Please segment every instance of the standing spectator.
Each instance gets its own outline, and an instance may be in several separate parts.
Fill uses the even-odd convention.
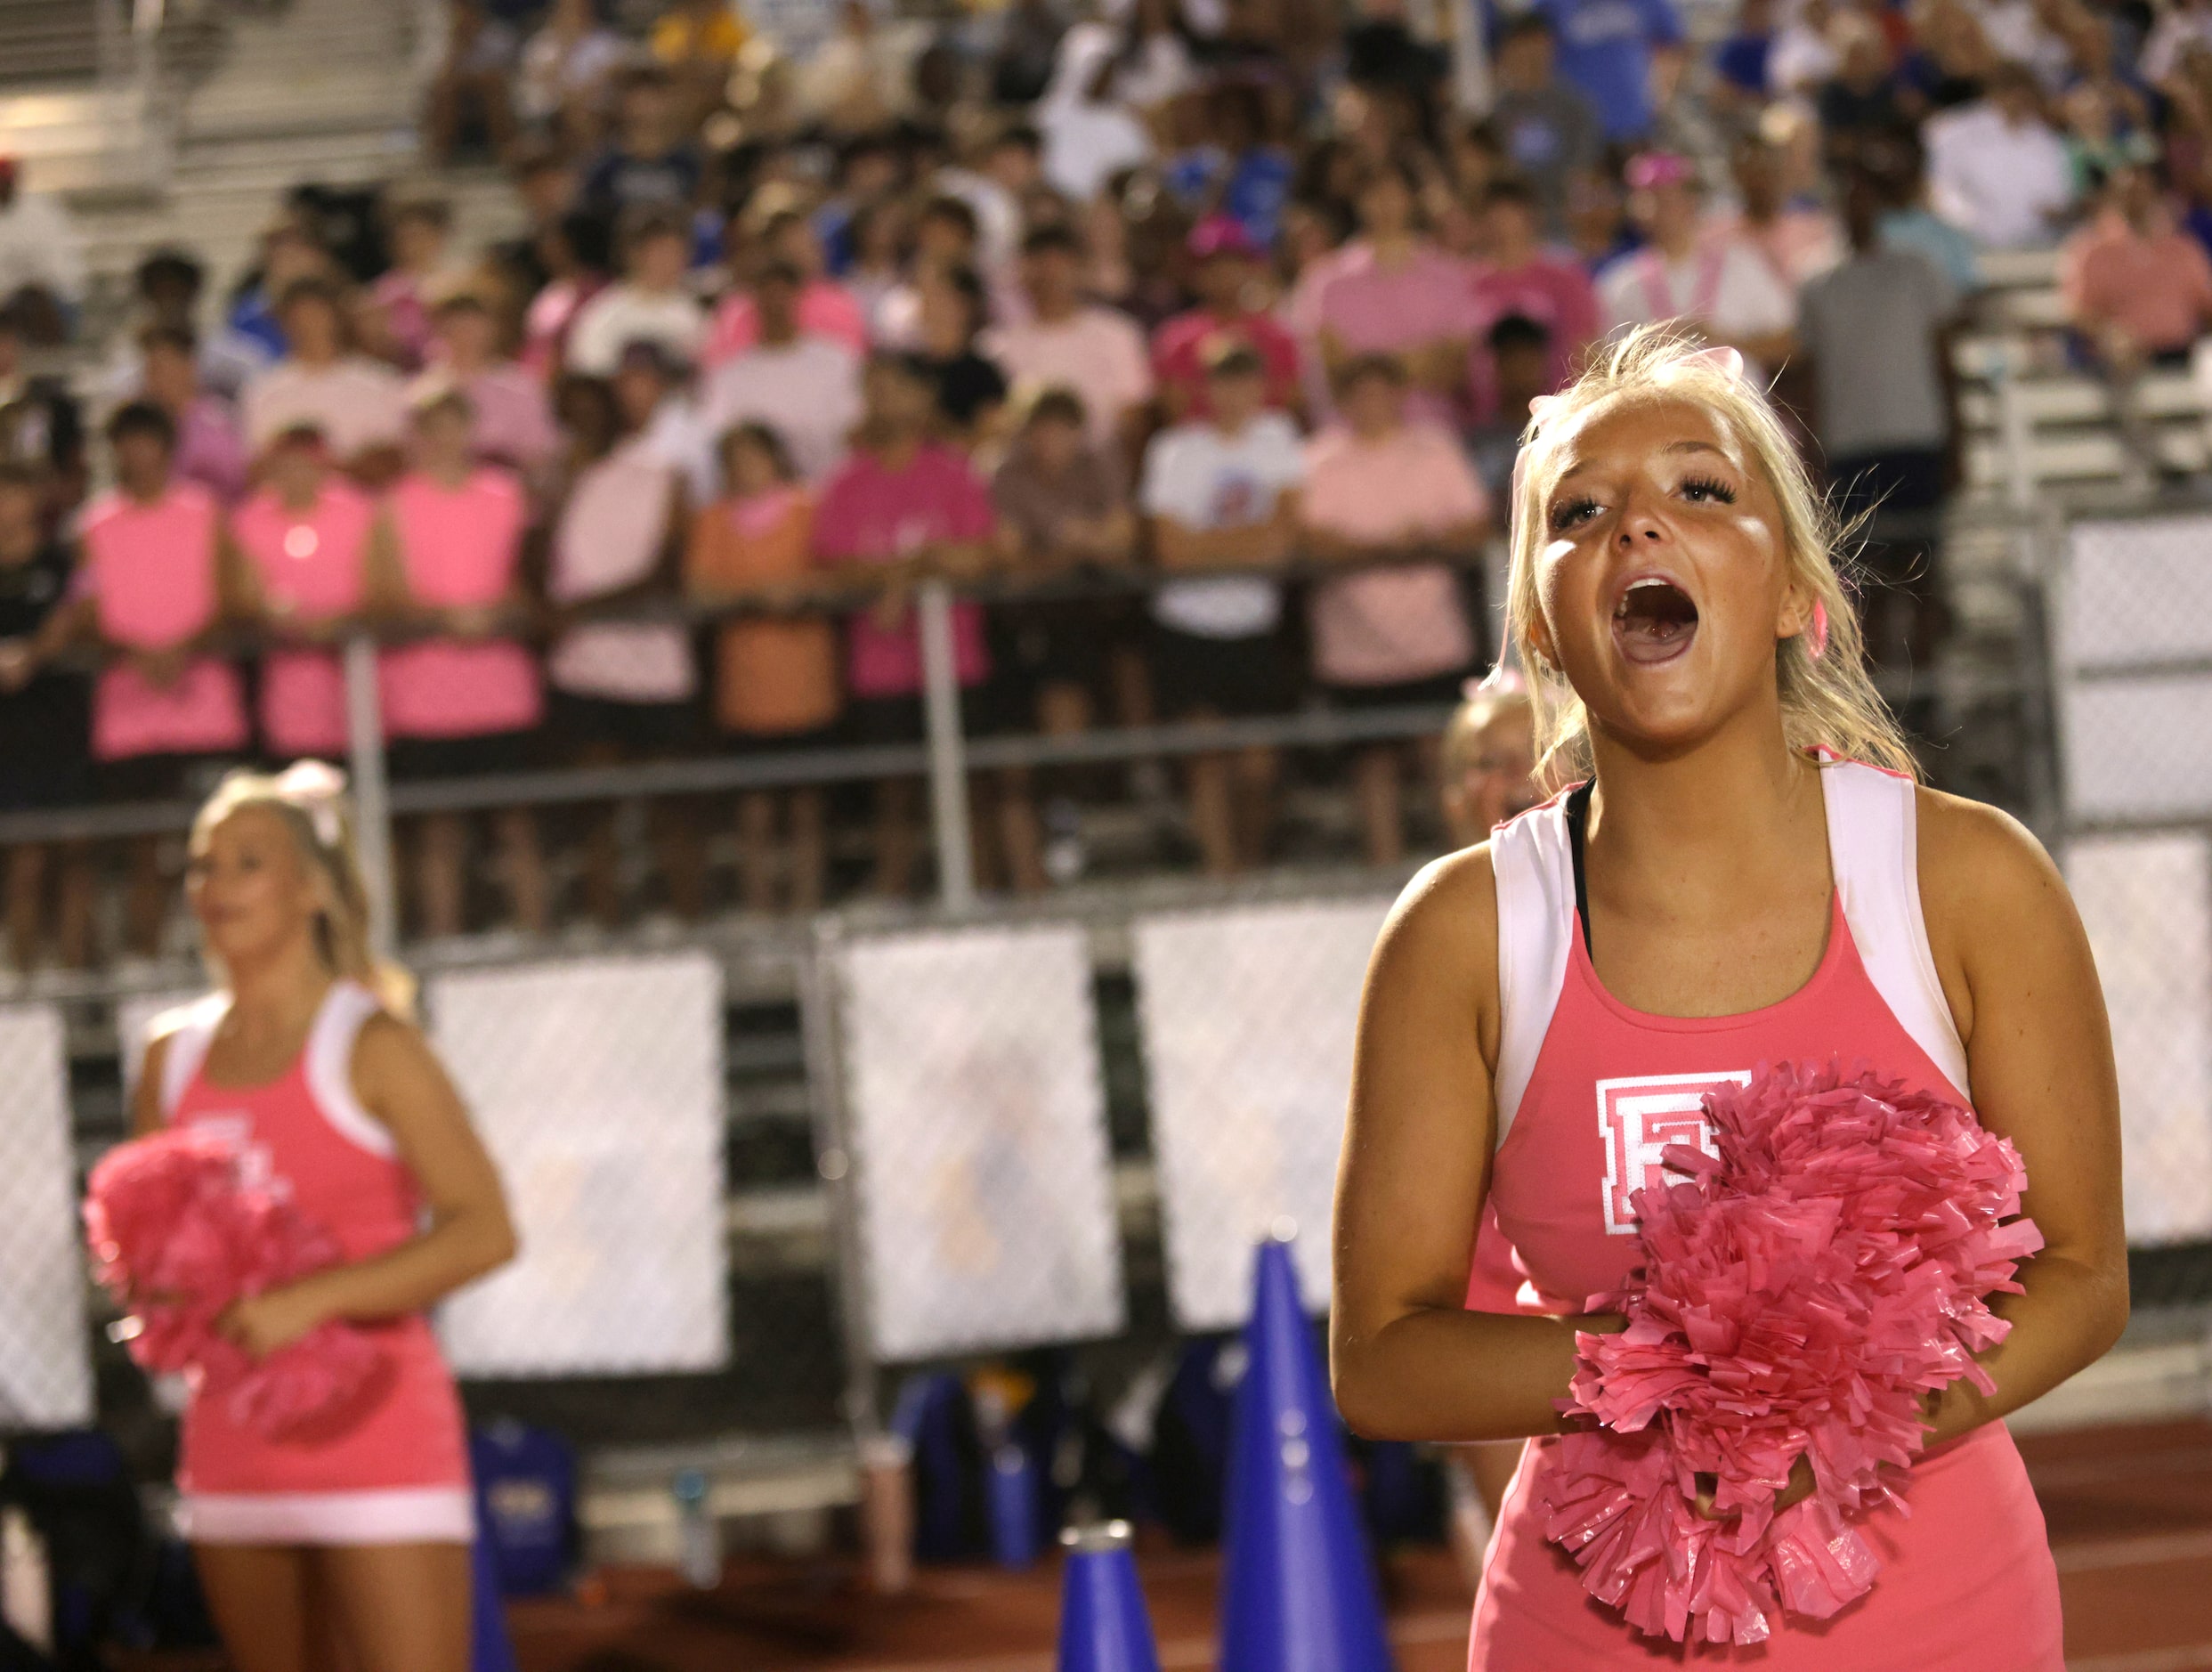
[[[1788,359],[1795,321],[1795,299],[1763,257],[1743,241],[1699,239],[1699,193],[1694,173],[1685,159],[1669,153],[1647,153],[1633,160],[1628,170],[1633,212],[1650,241],[1644,248],[1612,265],[1600,281],[1600,304],[1610,329],[1680,319],[1691,324],[1714,342],[1738,347],[1754,364],[1771,369]]]
[[[646,208],[687,214],[698,196],[703,164],[682,122],[676,93],[667,70],[656,65],[629,69],[620,79],[615,139],[594,158],[584,176],[579,205],[610,222]]]
[[[1497,45],[1495,74],[1498,90],[1490,119],[1507,158],[1533,191],[1546,232],[1556,237],[1562,230],[1568,190],[1575,181],[1598,167],[1604,140],[1602,126],[1588,98],[1557,77],[1553,28],[1544,16],[1534,12],[1519,14],[1507,24]]]
[[[843,342],[803,331],[799,310],[804,281],[798,269],[780,261],[761,270],[749,296],[757,323],[757,341],[708,373],[703,381],[704,422],[709,434],[718,437],[741,420],[766,423],[782,439],[801,475],[810,482],[821,482],[843,460],[849,434],[861,416],[859,361]]]
[[[2140,378],[2151,367],[2186,367],[2192,346],[2212,320],[2212,264],[2200,243],[2179,228],[2151,169],[2127,166],[2113,174],[2098,215],[2069,239],[2062,252],[2061,278],[2070,321],[2108,381],[2124,433],[2140,465],[2157,475],[2167,475],[2151,424],[2140,402]]]
[[[1550,351],[1545,393],[1556,392],[1574,376],[1600,329],[1597,294],[1581,264],[1550,253],[1540,242],[1536,204],[1529,188],[1509,179],[1489,188],[1481,221],[1486,258],[1476,264],[1471,282],[1479,342],[1469,368],[1472,410],[1479,421],[1490,416],[1499,399],[1497,366],[1487,338],[1497,321],[1512,315],[1539,322],[1545,329]]]
[[[579,310],[569,330],[565,353],[567,370],[602,378],[612,374],[623,349],[635,341],[652,341],[687,365],[697,361],[707,323],[686,279],[691,239],[688,222],[681,214],[666,208],[640,211],[626,221],[622,242],[624,278],[602,290]]]
[[[1082,254],[1078,237],[1064,225],[1046,225],[1028,233],[1023,247],[1023,284],[1033,315],[1027,321],[997,328],[984,340],[985,349],[1020,388],[1065,385],[1079,393],[1090,415],[1093,444],[1135,447],[1153,391],[1149,361],[1141,331],[1125,314],[1082,302],[1080,286]]]
[[[474,416],[474,444],[479,461],[505,467],[531,481],[548,464],[558,444],[544,384],[515,361],[499,353],[499,324],[481,292],[456,289],[437,304],[433,315],[434,339],[431,368],[417,383],[415,393],[418,399],[443,381],[466,395]]]
[[[547,598],[566,623],[548,649],[547,669],[559,734],[575,744],[577,763],[593,767],[666,757],[693,743],[696,679],[687,629],[677,623],[592,620],[596,615],[677,596],[685,505],[683,476],[650,449],[641,433],[627,426],[612,386],[600,380],[575,377],[563,384],[558,408],[568,442],[565,491],[552,527],[547,583]],[[658,865],[675,914],[689,921],[704,914],[703,859],[683,809],[664,797],[647,808]],[[586,844],[584,896],[587,913],[603,928],[615,928],[622,915],[615,807],[610,805],[594,814]]]
[[[917,583],[934,575],[972,574],[989,562],[996,526],[987,490],[963,457],[928,440],[936,393],[929,375],[909,357],[879,353],[869,361],[863,378],[863,418],[852,455],[823,488],[815,524],[815,553],[823,563],[867,565],[863,580],[875,595],[848,622],[847,668],[855,733],[870,744],[914,743],[923,736],[920,650],[912,598]],[[912,778],[880,782],[876,790],[873,890],[885,897],[904,897],[911,890],[917,852],[917,785]],[[952,606],[956,675],[964,691],[980,687],[990,673],[981,607],[963,599]]]
[[[20,163],[12,156],[0,156],[0,307],[18,313],[28,338],[43,346],[59,343],[71,334],[87,283],[83,239],[59,199],[49,193],[33,193],[22,189]]]
[[[309,424],[325,435],[340,467],[369,483],[388,481],[400,466],[400,444],[406,429],[406,387],[395,371],[353,352],[347,319],[337,291],[325,280],[298,280],[282,297],[280,312],[288,349],[286,358],[250,381],[241,402],[247,442],[257,452],[295,425]]]
[[[1876,186],[1882,203],[1880,233],[1884,245],[1917,251],[1944,275],[1954,292],[1963,296],[1973,293],[1980,284],[1979,259],[1974,242],[1963,229],[1934,214],[1927,206],[1924,154],[1916,139],[1902,134],[1865,147],[1860,154],[1863,170]]]
[[[1260,354],[1268,369],[1267,402],[1269,408],[1295,414],[1300,405],[1300,361],[1296,340],[1268,308],[1262,253],[1240,222],[1224,215],[1203,220],[1190,233],[1191,287],[1198,305],[1163,322],[1152,338],[1152,361],[1164,419],[1170,423],[1207,416],[1205,357],[1219,342],[1242,341]]]
[[[61,377],[28,373],[21,365],[25,336],[14,310],[0,307],[0,460],[34,464],[44,468],[53,512],[72,509],[83,499],[87,478],[84,430],[80,406]]]
[[[390,230],[393,264],[370,288],[368,301],[380,317],[386,356],[404,372],[421,368],[433,339],[432,309],[437,294],[453,284],[457,277],[450,269],[448,248],[451,231],[451,207],[441,199],[415,199],[402,203],[392,212]]]
[[[1673,56],[1684,38],[1681,25],[1670,0],[1537,0],[1531,11],[1550,23],[1556,37],[1560,74],[1584,94],[1599,115],[1606,142],[1615,144],[1631,143],[1646,136],[1653,122],[1655,59]]]
[[[1341,422],[1309,445],[1300,506],[1306,551],[1319,559],[1370,562],[1416,552],[1463,560],[1474,558],[1487,531],[1487,500],[1451,432],[1405,419],[1405,371],[1391,357],[1373,354],[1350,362],[1339,383]],[[1446,563],[1400,563],[1324,581],[1314,590],[1309,610],[1315,673],[1338,703],[1352,708],[1452,702],[1479,647],[1460,602],[1457,575]],[[1368,861],[1380,868],[1396,866],[1404,856],[1402,745],[1387,742],[1357,750],[1353,772]],[[1417,748],[1423,783],[1435,776],[1437,752],[1433,739]]]
[[[607,287],[612,263],[610,243],[605,226],[594,215],[579,210],[566,215],[535,239],[535,248],[548,276],[524,312],[521,363],[533,375],[549,385],[563,363],[570,335],[581,311]]]
[[[683,483],[690,505],[704,505],[719,497],[723,485],[717,431],[709,428],[694,397],[690,370],[650,344],[639,342],[625,351],[612,383],[621,434],[633,438],[643,452],[677,473]]]
[[[2071,169],[2064,143],[2041,115],[2039,89],[2030,70],[2006,63],[1991,75],[1986,97],[1931,118],[1924,128],[1932,207],[1958,226],[1983,248],[2010,248],[2048,245],[2073,198]]]
[[[1122,567],[1134,557],[1137,524],[1129,506],[1127,478],[1114,450],[1092,448],[1086,440],[1087,415],[1074,392],[1058,387],[1041,391],[1031,402],[993,483],[993,495],[1017,572],[1037,575]],[[1050,737],[1088,730],[1109,674],[1106,624],[1098,599],[1073,598],[1023,600],[996,606],[992,615],[1001,677],[1025,721]],[[1082,856],[1073,803],[1064,804],[1048,822],[1059,832],[1057,856],[1047,854],[1029,776],[1024,770],[1005,775],[1001,823],[1012,885],[1018,893],[1041,890],[1050,874],[1071,875]]]
[[[55,647],[55,629],[68,621],[72,561],[68,547],[51,534],[43,472],[37,465],[0,460],[0,812],[22,813],[84,805],[90,798],[87,684],[82,674],[42,665]],[[53,946],[62,967],[79,970],[90,962],[95,876],[84,844],[25,842],[6,849],[5,905],[7,950],[17,976],[36,970],[45,945],[47,881],[56,867]]]
[[[1485,341],[1495,398],[1488,415],[1471,426],[1466,436],[1471,462],[1490,501],[1503,504],[1509,500],[1511,474],[1535,402],[1556,391],[1552,371],[1557,358],[1548,327],[1524,315],[1506,314],[1488,329]],[[1492,604],[1503,604],[1502,595],[1493,592]]]
[[[166,410],[138,402],[120,409],[107,425],[117,486],[87,507],[79,528],[85,558],[73,607],[47,643],[59,644],[90,631],[110,653],[93,689],[92,748],[106,794],[122,801],[174,800],[190,792],[193,767],[244,752],[250,734],[237,670],[205,651],[235,602],[222,550],[220,507],[204,487],[175,480],[172,468],[175,430]],[[169,897],[158,835],[130,838],[124,937],[130,955],[149,960],[159,954]]]
[[[260,681],[260,731],[264,750],[281,759],[343,759],[349,743],[344,677],[336,653],[324,648],[369,602],[369,540],[377,516],[372,500],[332,469],[328,444],[319,430],[300,425],[280,434],[267,452],[262,488],[231,515],[231,537],[240,557],[240,591],[245,611],[273,642],[263,656]]]
[[[750,752],[831,748],[841,704],[835,637],[830,622],[819,613],[783,607],[819,581],[813,548],[814,500],[774,429],[749,421],[731,429],[722,445],[727,491],[693,517],[685,556],[685,581],[692,599],[709,605],[744,603],[749,613],[722,624],[717,636],[714,713],[718,725],[738,748]],[[739,898],[747,911],[812,913],[822,905],[827,867],[824,791],[818,784],[741,792],[737,808]]]
[[[981,280],[971,268],[928,270],[919,277],[917,360],[935,380],[941,434],[967,452],[995,434],[1009,388],[1003,369],[977,348],[987,310],[987,297]]]
[[[597,144],[609,112],[611,79],[624,60],[622,38],[599,23],[595,0],[554,0],[544,22],[531,36],[523,52],[515,90],[516,110],[525,125],[551,133],[563,155],[573,155]]]
[[[464,394],[447,389],[416,406],[412,420],[414,467],[393,486],[387,505],[390,534],[396,549],[394,609],[401,622],[432,634],[389,649],[381,657],[379,677],[393,775],[401,780],[474,776],[512,769],[531,756],[531,737],[543,717],[543,694],[535,661],[522,644],[506,637],[529,606],[520,568],[527,507],[523,487],[509,473],[477,463],[474,448],[474,415]],[[433,937],[458,935],[466,926],[468,821],[463,813],[433,813],[414,821],[410,876],[419,933]],[[550,921],[546,879],[533,816],[527,807],[506,807],[490,816],[500,874],[512,924],[527,933],[544,934]]]
[[[504,155],[513,143],[515,128],[510,86],[518,45],[514,27],[494,14],[484,0],[453,0],[444,12],[447,37],[440,66],[429,87],[424,126],[425,150],[434,166],[443,167],[451,161],[472,121],[481,128],[495,156]]]
[[[1265,410],[1266,366],[1249,346],[1230,342],[1210,362],[1209,420],[1186,422],[1155,436],[1146,455],[1139,504],[1151,523],[1156,559],[1167,570],[1276,568],[1289,557],[1295,540],[1303,459],[1297,432],[1286,416]],[[1271,576],[1219,574],[1167,581],[1153,597],[1152,673],[1163,718],[1181,719],[1283,712],[1291,703],[1294,685],[1282,638],[1283,588]],[[1278,751],[1258,747],[1190,758],[1187,767],[1191,823],[1209,876],[1229,877],[1263,859],[1271,822]]]
[[[797,320],[799,331],[841,344],[857,357],[868,353],[870,330],[864,311],[854,295],[828,276],[822,244],[806,217],[790,207],[764,217],[754,238],[766,264],[790,267],[798,276]],[[754,345],[761,333],[756,302],[749,288],[740,287],[717,310],[703,355],[705,364],[711,369]]]
[[[143,397],[166,410],[176,428],[174,469],[180,479],[201,484],[226,507],[236,503],[247,491],[250,459],[230,403],[201,389],[195,337],[185,329],[154,325],[140,334]]]
[[[1320,288],[1317,299],[1317,342],[1322,367],[1332,377],[1356,355],[1390,353],[1405,365],[1420,413],[1443,422],[1451,419],[1466,385],[1469,350],[1478,324],[1469,267],[1422,238],[1417,217],[1418,182],[1407,168],[1393,162],[1371,170],[1358,190],[1357,205],[1362,236]]]

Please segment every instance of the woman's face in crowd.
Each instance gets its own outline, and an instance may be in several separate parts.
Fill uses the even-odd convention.
[[[338,310],[326,298],[317,296],[297,297],[285,310],[282,323],[288,345],[294,357],[314,364],[335,359],[340,352],[342,334]]]
[[[725,451],[725,467],[731,491],[741,497],[769,492],[781,483],[774,457],[755,439],[741,434],[732,439]]]
[[[299,937],[312,933],[313,920],[325,903],[321,888],[280,813],[269,808],[247,807],[238,809],[194,838],[187,875],[187,897],[208,952],[231,968],[271,959]]]
[[[1536,566],[1539,617],[1529,632],[1535,649],[1565,674],[1589,710],[1593,732],[1641,751],[1665,751],[1695,744],[1776,688],[1776,640],[1804,630],[1812,598],[1791,573],[1780,507],[1748,444],[1716,415],[1693,402],[1659,400],[1599,406],[1572,422],[1539,465],[1552,483],[1536,509],[1542,522]]]
[[[1448,832],[1456,846],[1464,847],[1487,840],[1494,828],[1538,803],[1542,797],[1535,783],[1533,718],[1526,703],[1498,708],[1485,723],[1460,740],[1453,756],[1456,768],[1442,785],[1443,811]]]

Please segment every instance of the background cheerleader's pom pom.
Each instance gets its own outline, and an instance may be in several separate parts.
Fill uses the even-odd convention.
[[[1853,1523],[1865,1510],[1892,1498],[1924,1441],[1920,1400],[1962,1376],[1990,1385],[1974,1354],[2003,1338],[2009,1326],[1988,1309],[1990,1294],[2017,1291],[2016,1265],[2043,1244],[2020,1210],[2026,1173],[2012,1144],[1984,1131],[1968,1110],[1868,1073],[1846,1077],[1834,1066],[1781,1064],[1707,1096],[1705,1106],[1717,1155],[1673,1146],[1665,1159],[1685,1180],[1635,1193],[1642,1262],[1620,1295],[1597,1303],[1627,1317],[1622,1334],[1578,1336],[1579,1368],[1561,1411],[1583,1423],[1563,1438],[1545,1492],[1546,1535],[1576,1555],[1586,1589],[1649,1635],[1748,1646],[1769,1636],[1779,1609],[1825,1619],[1871,1588],[1880,1564]],[[1811,1467],[1813,1494],[1778,1514],[1772,1506],[1801,1455]],[[1697,1512],[1700,1476],[1712,1482],[1714,1520]]]
[[[326,1324],[291,1345],[256,1361],[218,1333],[217,1321],[231,1304],[336,1264],[343,1252],[328,1231],[273,1193],[243,1181],[235,1148],[224,1140],[187,1127],[131,1140],[109,1151],[91,1173],[83,1217],[98,1279],[131,1317],[122,1334],[135,1361],[151,1373],[184,1373],[206,1396],[223,1398],[233,1418],[270,1439],[300,1438],[339,1426],[376,1395],[389,1373],[385,1355],[366,1333],[348,1324]]]

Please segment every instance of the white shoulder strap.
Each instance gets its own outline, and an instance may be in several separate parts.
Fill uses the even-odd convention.
[[[338,1133],[364,1150],[388,1158],[397,1148],[389,1129],[368,1112],[354,1092],[350,1073],[353,1049],[363,1025],[381,1010],[380,1001],[359,983],[341,980],[333,985],[311,1030],[306,1052],[305,1073],[309,1089],[321,1115]]]
[[[166,1038],[158,1101],[164,1123],[173,1120],[186,1092],[204,1063],[216,1029],[230,1006],[229,994],[216,991],[154,1019],[147,1036]]]
[[[1491,842],[1498,921],[1498,964],[1501,1017],[1498,1059],[1495,1079],[1495,1142],[1503,1144],[1532,1075],[1563,987],[1574,930],[1575,889],[1563,795],[1499,827]]]
[[[1971,1097],[1965,1053],[1930,951],[1917,877],[1916,785],[1907,777],[1856,761],[1829,760],[1821,768],[1833,875],[1848,925],[1868,977],[1895,1018],[1958,1092]]]

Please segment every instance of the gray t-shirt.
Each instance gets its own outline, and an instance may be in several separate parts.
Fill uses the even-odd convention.
[[[1917,251],[1885,248],[1854,254],[1842,264],[1808,282],[1800,296],[1800,339],[1814,359],[1818,392],[1816,412],[1819,440],[1830,460],[1885,451],[1942,449],[1949,439],[1937,335],[1953,311],[1954,296],[1948,280]]]
[[[1535,92],[1502,91],[1494,104],[1491,123],[1511,165],[1529,182],[1537,197],[1546,225],[1557,231],[1564,211],[1568,180],[1576,172],[1593,169],[1599,162],[1603,138],[1600,119],[1588,100],[1577,90],[1557,81]]]

